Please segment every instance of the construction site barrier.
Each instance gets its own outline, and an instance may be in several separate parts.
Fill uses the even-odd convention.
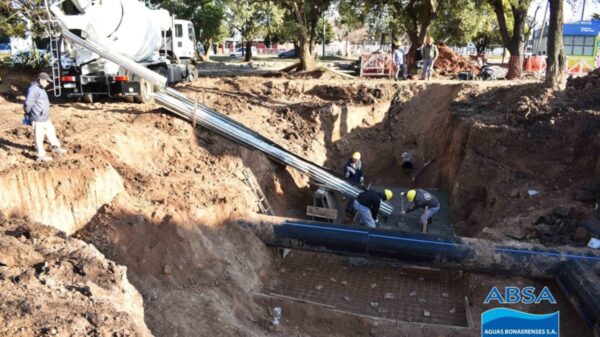
[[[391,54],[387,53],[373,53],[371,54],[362,54],[361,59],[360,76],[370,77],[381,76],[385,76],[389,77],[393,75],[393,65],[392,58]]]

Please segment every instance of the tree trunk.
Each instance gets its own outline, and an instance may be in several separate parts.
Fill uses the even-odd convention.
[[[524,42],[522,41],[514,41],[514,44],[511,44],[508,49],[511,55],[509,59],[508,67],[508,71],[506,77],[508,79],[517,79],[521,77],[522,70],[523,66]]]
[[[204,49],[204,55],[207,60],[208,60],[209,57],[211,52],[212,46],[212,38],[208,38],[203,45]]]
[[[513,26],[512,37],[510,34],[508,29],[502,0],[490,0],[495,12],[498,21],[499,29],[502,37],[503,45],[506,49],[508,49],[511,55],[509,62],[508,72],[506,78],[509,79],[520,78],[522,70],[525,39],[524,34],[525,22],[527,15],[527,7],[521,3],[528,0],[519,0],[516,5],[511,5],[511,9],[513,16]]]
[[[419,40],[419,35],[413,32],[409,32],[408,34],[411,44],[411,45],[407,54],[407,66],[409,73],[414,74],[418,73],[417,72],[416,61],[416,54],[417,50],[420,46],[422,44],[422,40]]]
[[[252,39],[247,39],[246,41],[246,45],[245,50],[246,48],[245,58],[245,62],[249,62],[251,61],[253,56],[252,53]]]
[[[298,2],[293,2],[291,7],[294,18],[299,27],[298,32],[298,38],[299,54],[300,64],[299,71],[310,71],[316,69],[316,61],[311,52],[312,50],[312,41],[309,40],[309,33],[307,27],[306,21],[303,16],[300,9]]]
[[[300,66],[299,70],[310,71],[316,69],[316,62],[311,50],[310,42],[306,33],[306,30],[303,26],[300,30],[299,39],[298,44],[299,42],[299,50]]]
[[[547,50],[547,64],[545,85],[556,90],[564,90],[566,83],[564,74],[565,64],[565,58],[563,48],[563,0],[550,0],[550,15],[548,31]]]

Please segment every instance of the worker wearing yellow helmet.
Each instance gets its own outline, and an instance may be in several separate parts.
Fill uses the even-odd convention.
[[[372,190],[368,190],[360,193],[353,203],[354,208],[358,213],[360,217],[361,224],[365,225],[371,228],[375,228],[378,221],[378,216],[380,205],[382,200],[386,201],[390,200],[393,196],[393,192],[387,189],[382,192]]]
[[[419,208],[423,208],[427,207],[427,211],[421,217],[421,223],[431,223],[433,215],[438,212],[440,208],[440,204],[437,198],[431,193],[423,189],[411,189],[406,193],[407,201],[413,204],[408,208],[406,212],[409,213]]]
[[[358,183],[362,185],[364,184],[364,177],[362,167],[361,156],[361,152],[354,152],[351,157],[347,162],[344,167],[344,174],[345,178],[351,181]]]

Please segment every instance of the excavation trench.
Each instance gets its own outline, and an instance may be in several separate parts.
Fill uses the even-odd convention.
[[[258,213],[257,195],[244,179],[256,180],[278,216],[307,219],[306,206],[312,204],[315,186],[297,172],[202,128],[195,131],[188,123],[155,109],[141,114],[136,106],[119,103],[94,104],[94,109],[104,110],[100,122],[81,112],[81,107],[70,102],[57,105],[59,135],[74,151],[70,160],[27,169],[13,152],[4,155],[12,164],[4,168],[0,182],[20,197],[0,197],[0,207],[8,216],[24,216],[61,229],[97,247],[107,258],[127,267],[127,277],[143,296],[145,321],[154,335],[200,335],[249,336],[302,334],[351,336],[403,334],[417,335],[478,336],[478,314],[490,308],[481,303],[492,286],[522,284],[550,287],[560,299],[560,292],[552,282],[510,277],[420,271],[394,265],[320,255],[314,256],[296,251],[286,260],[232,220],[232,215]],[[570,232],[551,238],[534,228],[548,217],[579,228],[579,220],[591,205],[570,198],[599,174],[598,143],[587,128],[599,122],[584,115],[550,124],[548,119],[530,120],[510,111],[517,103],[505,88],[457,84],[391,84],[384,82],[364,84],[278,78],[205,79],[178,89],[266,136],[292,152],[339,172],[353,151],[361,151],[368,185],[395,188],[426,187],[447,195],[447,213],[435,219],[450,233],[496,240],[516,239],[579,246],[587,240],[589,233],[575,237]],[[539,312],[561,310],[562,327],[590,335],[563,297],[558,306],[538,306]],[[275,305],[283,308],[283,323],[273,331],[270,311]],[[27,133],[18,127],[9,140],[13,143],[27,143]],[[407,312],[387,305],[401,298],[412,304]],[[403,169],[405,151],[411,154],[412,171]],[[556,147],[569,149],[561,159],[554,156]],[[555,123],[566,123],[569,133],[555,129]],[[495,111],[498,101],[505,101],[506,111]],[[391,220],[384,225],[396,229],[399,221]],[[538,190],[538,197],[529,197],[528,190]],[[17,184],[9,177],[21,177]],[[305,277],[310,281],[293,283]]]

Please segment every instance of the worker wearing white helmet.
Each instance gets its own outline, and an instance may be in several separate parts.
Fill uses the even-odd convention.
[[[361,156],[360,152],[354,152],[351,157],[346,164],[344,168],[344,175],[347,180],[353,181],[362,185],[364,184],[364,177],[362,167]]]
[[[380,192],[372,190],[368,190],[363,192],[359,194],[356,200],[354,200],[353,206],[360,216],[361,224],[365,225],[371,228],[375,228],[378,221],[378,216],[380,205],[382,200],[389,201],[393,196],[393,192],[385,188],[384,192]]]
[[[434,195],[427,191],[423,189],[411,189],[406,193],[407,199],[412,204],[406,212],[409,213],[419,208],[423,208],[428,207],[427,212],[421,216],[421,222],[424,223],[426,222],[431,223],[432,221],[432,216],[440,210],[440,204],[438,200]]]

